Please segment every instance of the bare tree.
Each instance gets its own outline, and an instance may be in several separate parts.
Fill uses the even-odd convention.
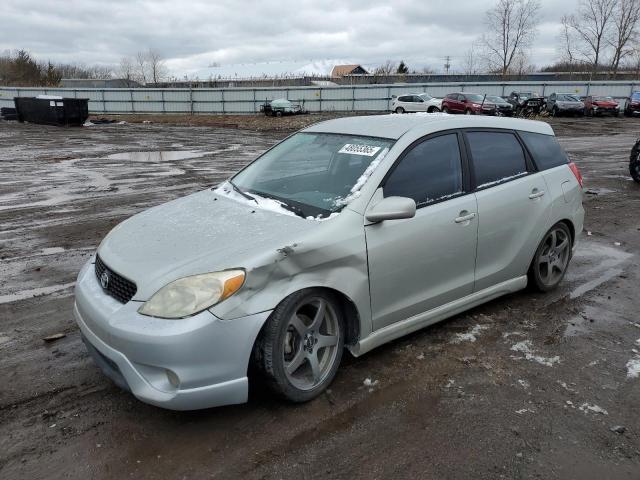
[[[147,56],[145,52],[139,51],[136,55],[135,60],[138,80],[145,85],[147,81]]]
[[[387,76],[388,76],[394,73],[397,69],[397,65],[390,60],[387,60],[385,63],[377,67],[374,71],[374,75]]]
[[[464,75],[475,75],[479,73],[479,61],[477,49],[476,45],[472,44],[470,48],[466,51],[462,60],[462,67]]]
[[[584,45],[585,48],[584,55],[592,66],[592,73],[596,73],[600,64],[606,44],[606,40],[613,18],[613,13],[618,0],[581,0],[578,10],[578,16],[574,15],[570,17],[570,24]]]
[[[561,61],[568,63],[569,65],[573,65],[576,61],[576,43],[575,32],[572,27],[570,16],[564,15],[561,19],[560,47],[561,53]]]
[[[621,61],[627,56],[632,54],[633,50],[630,45],[637,33],[637,26],[640,19],[640,0],[617,0],[613,16],[613,31],[609,43],[613,49],[613,56],[611,64],[611,70],[614,78],[616,77]]]
[[[150,78],[154,83],[159,83],[166,75],[166,69],[164,61],[162,57],[158,51],[154,49],[149,49],[147,52],[146,57],[148,65],[148,69]]]
[[[131,87],[134,80],[135,74],[135,68],[132,61],[129,57],[123,57],[120,61],[118,69],[118,75],[126,81],[127,87]]]
[[[540,5],[539,0],[498,0],[495,6],[486,12],[486,24],[488,31],[483,36],[481,41],[486,50],[486,58],[491,70],[499,71],[503,77],[508,74],[514,60],[522,51],[531,44],[536,35]]]

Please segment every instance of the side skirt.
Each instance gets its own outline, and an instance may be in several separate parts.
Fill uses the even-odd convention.
[[[433,309],[387,326],[372,333],[349,348],[350,352],[357,357],[381,345],[438,322],[491,300],[506,294],[518,291],[526,287],[527,283],[527,276],[525,275],[495,285]]]

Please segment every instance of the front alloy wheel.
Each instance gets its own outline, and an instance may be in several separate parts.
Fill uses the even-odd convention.
[[[319,290],[305,290],[289,296],[276,308],[263,328],[254,350],[254,358],[269,387],[278,394],[294,402],[302,402],[310,400],[325,390],[333,379],[340,363],[344,346],[344,334],[342,310],[332,294]]]
[[[529,271],[529,276],[530,284],[536,289],[543,292],[547,292],[556,288],[564,277],[570,261],[572,252],[572,240],[570,231],[566,224],[561,222],[553,226],[547,233],[538,247]]]

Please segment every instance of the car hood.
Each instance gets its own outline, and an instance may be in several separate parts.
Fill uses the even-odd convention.
[[[617,102],[609,101],[595,101],[594,100],[593,105],[600,107],[613,107],[618,106],[618,103]]]
[[[161,287],[172,281],[185,276],[233,268],[249,268],[266,251],[273,251],[285,247],[303,233],[320,227],[321,222],[261,209],[229,198],[210,190],[205,190],[147,210],[132,217],[115,227],[102,242],[98,249],[98,255],[110,269],[136,283],[137,291],[134,300],[145,301]]]
[[[556,100],[556,104],[561,107],[583,107],[584,103],[583,102],[575,101],[562,101],[558,100],[557,102]]]

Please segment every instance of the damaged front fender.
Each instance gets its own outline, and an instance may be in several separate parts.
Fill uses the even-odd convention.
[[[345,208],[338,216],[322,223],[320,227],[304,233],[295,241],[281,247],[255,255],[245,267],[247,274],[245,283],[240,292],[210,310],[215,315],[224,320],[230,320],[273,309],[284,299],[291,294],[306,288],[327,288],[339,292],[352,302],[358,313],[358,319],[348,319],[348,321],[359,321],[358,329],[362,338],[371,332],[371,316],[365,235],[362,215]]]

